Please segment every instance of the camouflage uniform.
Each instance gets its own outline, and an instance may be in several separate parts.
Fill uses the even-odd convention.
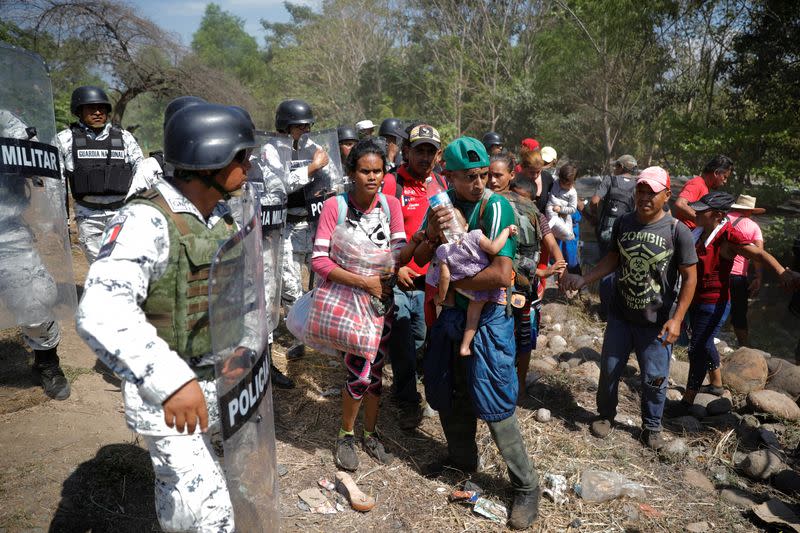
[[[117,209],[99,209],[91,208],[75,203],[74,207],[75,217],[78,228],[80,243],[89,265],[95,260],[99,251],[101,240],[106,224],[116,213]],[[58,133],[55,143],[59,150],[62,175],[65,179],[66,173],[73,172],[75,168],[72,152],[73,144],[73,131],[68,128]],[[141,150],[132,134],[123,129],[122,134],[125,156],[125,162],[131,164],[135,176],[138,165],[143,161],[143,155]],[[99,134],[79,122],[78,126],[84,129],[89,138],[99,141],[105,140],[108,136],[112,126],[110,121]],[[124,200],[125,196],[87,196],[83,200],[96,204],[112,204]],[[135,191],[136,183],[131,183],[131,190]]]
[[[123,207],[109,223],[98,258],[89,271],[77,317],[77,331],[102,361],[124,380],[123,391],[126,421],[131,429],[142,435],[150,451],[156,478],[156,507],[161,527],[166,531],[198,531],[229,532],[234,530],[232,507],[223,472],[213,452],[210,436],[219,431],[219,414],[216,388],[213,380],[198,380],[205,397],[209,415],[209,433],[186,435],[166,426],[162,403],[187,382],[213,371],[214,357],[210,354],[187,359],[175,352],[147,319],[143,309],[154,285],[165,273],[170,265],[170,240],[168,222],[162,212],[148,204],[134,203]],[[225,203],[218,204],[207,222],[192,203],[165,180],[155,186],[173,212],[193,215],[210,230],[229,212]]]

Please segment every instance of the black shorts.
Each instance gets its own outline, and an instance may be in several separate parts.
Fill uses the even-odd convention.
[[[730,275],[730,282],[731,311],[730,313],[732,326],[737,329],[747,329],[748,325],[747,319],[748,301],[748,280],[747,276],[737,275]]]

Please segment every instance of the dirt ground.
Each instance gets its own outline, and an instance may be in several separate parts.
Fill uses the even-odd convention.
[[[124,424],[119,381],[106,373],[76,334],[73,323],[62,323],[63,339],[59,352],[72,384],[72,396],[65,402],[48,401],[28,371],[32,359],[17,330],[5,330],[0,341],[0,532],[46,531],[63,532],[160,532],[153,505],[152,472],[148,455]],[[638,500],[619,499],[603,504],[587,504],[570,491],[568,503],[558,506],[544,499],[533,531],[680,531],[690,522],[706,521],[714,531],[759,531],[752,514],[721,501],[716,494],[685,485],[682,476],[687,466],[703,471],[718,487],[737,486],[762,497],[775,493],[766,486],[749,484],[730,468],[735,441],[727,431],[712,430],[686,438],[690,445],[705,452],[677,463],[665,462],[636,442],[636,428],[615,430],[607,440],[599,441],[588,435],[588,421],[594,410],[594,390],[564,372],[539,381],[528,390],[518,412],[526,444],[540,474],[551,473],[566,475],[571,488],[586,468],[616,471],[645,486],[646,496]],[[336,359],[316,353],[288,364],[283,355],[291,340],[285,332],[277,338],[275,362],[298,382],[296,390],[275,392],[278,462],[286,466],[288,473],[280,478],[281,529],[285,531],[501,531],[505,528],[472,513],[465,505],[448,502],[447,495],[467,479],[455,473],[438,480],[425,479],[419,468],[446,452],[438,417],[426,418],[419,430],[408,434],[397,427],[397,408],[390,399],[391,371],[387,369],[380,423],[388,448],[398,456],[392,466],[380,466],[360,451],[361,467],[354,477],[365,492],[377,497],[377,507],[364,515],[348,510],[332,515],[312,514],[298,507],[298,492],[316,485],[321,476],[332,479],[336,471],[331,450],[339,424],[339,396],[324,393],[341,386],[344,374]],[[504,468],[485,425],[480,425],[478,438],[483,468],[472,478],[495,502],[510,505],[511,494]],[[626,379],[630,386],[622,388],[620,410],[623,416],[638,420],[637,379]],[[534,411],[543,405],[553,412],[553,421],[544,425],[533,420]],[[83,280],[86,270],[82,254],[75,248],[76,280]]]

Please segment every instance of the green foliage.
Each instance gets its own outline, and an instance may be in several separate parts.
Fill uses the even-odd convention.
[[[762,224],[762,231],[764,239],[765,247],[771,254],[784,264],[791,264],[793,258],[792,251],[792,247],[794,239],[800,236],[800,218],[796,217],[792,218],[780,215],[775,216],[771,216],[768,224]]]

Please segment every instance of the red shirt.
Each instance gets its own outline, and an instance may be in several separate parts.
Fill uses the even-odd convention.
[[[725,258],[720,255],[722,245],[727,241],[738,245],[751,243],[738,229],[732,227],[728,220],[721,229],[717,230],[708,244],[699,240],[696,244],[696,252],[698,257],[697,270],[697,284],[692,304],[714,304],[720,301],[726,301],[730,300],[729,291],[729,279],[734,260]]]
[[[695,176],[695,177],[686,182],[678,197],[681,198],[685,198],[690,203],[697,201],[705,195],[709,193],[709,189],[704,179],[700,176]],[[681,215],[675,217],[683,221],[691,230],[697,227],[693,221],[687,219]]]
[[[429,204],[425,181],[414,178],[408,171],[405,163],[396,170],[402,181],[403,189],[399,194],[405,230],[407,240],[410,241],[412,235],[419,230],[427,212]],[[382,186],[382,191],[385,195],[397,197],[397,182],[393,174],[386,174]],[[418,266],[413,260],[408,265],[412,270],[423,275],[427,272],[428,264],[423,267]]]

